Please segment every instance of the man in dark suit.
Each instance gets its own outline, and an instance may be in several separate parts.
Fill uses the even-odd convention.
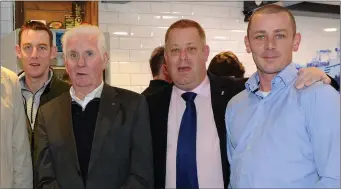
[[[162,46],[158,46],[160,47],[155,48],[151,55],[149,62],[151,70],[153,76],[153,80],[151,80],[149,85],[142,93],[144,96],[149,95],[156,92],[165,87],[170,85],[171,81],[165,65],[164,54],[164,47]]]
[[[62,40],[65,56],[66,68],[72,82],[70,92],[62,95],[49,102],[40,109],[35,135],[35,146],[38,153],[35,176],[37,188],[84,189],[99,189],[124,188],[145,189],[153,188],[153,166],[150,127],[147,103],[142,95],[126,90],[110,86],[104,83],[102,76],[108,60],[108,54],[105,48],[105,40],[103,35],[96,26],[83,25],[66,32]]]
[[[209,46],[206,44],[205,33],[202,27],[196,22],[191,20],[183,19],[174,23],[168,28],[165,38],[165,57],[167,69],[174,84],[173,86],[166,87],[162,90],[147,97],[150,117],[153,147],[155,188],[184,188],[188,189],[201,188],[227,188],[230,175],[226,149],[226,130],[224,117],[228,101],[235,95],[243,90],[246,79],[239,80],[227,77],[218,77],[207,73],[205,62],[206,63],[209,53]],[[316,72],[313,70],[305,73],[300,81],[304,83],[309,82],[311,78],[318,80],[326,75],[322,72]]]

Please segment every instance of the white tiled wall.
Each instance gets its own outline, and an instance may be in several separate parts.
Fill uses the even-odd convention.
[[[0,11],[1,20],[0,33],[1,37],[6,34],[12,31],[13,31],[13,9],[12,11],[13,6],[13,2],[9,1],[0,1],[1,13]]]
[[[185,18],[196,20],[202,25],[206,32],[207,40],[211,50],[209,61],[219,52],[229,50],[235,52],[246,68],[246,76],[250,76],[256,69],[252,59],[251,55],[246,53],[243,39],[246,33],[247,23],[244,23],[244,16],[242,13],[243,1],[236,1],[220,2],[205,0],[205,2],[199,1],[177,2],[133,2],[122,4],[99,4],[99,22],[102,31],[110,33],[111,37],[110,43],[111,47],[110,80],[110,84],[129,89],[140,93],[148,85],[151,78],[148,61],[153,48],[163,44],[165,32],[170,25],[178,19]],[[306,63],[316,54],[316,50],[326,48],[335,48],[339,43],[339,31],[330,33],[324,32],[322,28],[328,28],[335,27],[340,29],[340,20],[327,19],[308,17],[296,17],[297,21],[298,29],[302,34],[302,41],[300,51],[294,54],[294,61],[300,63]]]
[[[1,37],[9,33],[13,30],[13,2],[9,1],[0,1],[0,10],[1,8],[0,17],[0,40],[3,38]],[[3,56],[1,53],[0,58],[0,63],[2,66],[3,60]]]

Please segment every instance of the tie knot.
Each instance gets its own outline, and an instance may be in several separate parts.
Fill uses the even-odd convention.
[[[194,101],[195,97],[196,99],[197,94],[193,92],[187,92],[185,93],[184,93],[181,95],[183,99],[187,102],[190,101]]]

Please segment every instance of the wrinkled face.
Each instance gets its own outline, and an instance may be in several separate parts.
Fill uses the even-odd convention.
[[[67,45],[67,51],[65,54],[65,60],[66,70],[69,75],[71,80],[74,87],[86,87],[91,89],[95,89],[100,85],[102,81],[103,71],[105,68],[107,62],[102,60],[106,60],[107,56],[106,54],[103,56],[101,55],[97,45],[97,36],[91,35],[87,35],[81,34],[83,35],[77,35],[69,39]]]
[[[298,49],[300,41],[300,34],[295,34],[295,31],[293,31],[292,23],[288,14],[284,12],[272,14],[258,14],[254,15],[249,31],[249,36],[245,36],[245,41],[247,52],[251,52],[256,65],[259,72],[267,74],[276,74],[290,64],[292,60],[292,51],[296,52]]]
[[[37,78],[43,77],[46,74],[48,74],[50,62],[51,59],[55,58],[56,52],[56,48],[50,46],[49,34],[45,31],[41,30],[33,30],[29,29],[22,32],[21,37],[21,44],[16,46],[16,51],[17,57],[21,60],[23,68],[28,77]]]
[[[165,57],[167,69],[171,78],[176,86],[181,89],[187,91],[192,90],[199,85],[204,79],[206,75],[206,68],[205,64],[209,55],[209,47],[205,45],[203,39],[201,39],[197,29],[195,28],[175,28],[170,31],[166,45],[165,53]]]

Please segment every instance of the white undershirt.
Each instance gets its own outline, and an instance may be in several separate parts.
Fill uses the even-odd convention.
[[[91,92],[85,96],[83,100],[79,99],[75,94],[75,92],[73,86],[70,89],[70,95],[73,101],[77,102],[82,108],[83,112],[85,110],[86,106],[89,102],[95,98],[100,98],[103,88],[104,84],[103,80],[102,83],[95,89]]]
[[[223,178],[219,138],[217,131],[213,113],[210,90],[210,83],[207,75],[205,79],[197,88],[190,92],[198,93],[194,101],[196,106],[197,116],[197,144],[196,142],[197,150],[197,167],[199,188],[224,188],[224,183]],[[186,107],[186,104],[181,95],[185,92],[174,86],[172,91],[168,119],[167,153],[166,166],[166,188],[176,188],[176,161],[177,143],[178,135],[182,117]]]

